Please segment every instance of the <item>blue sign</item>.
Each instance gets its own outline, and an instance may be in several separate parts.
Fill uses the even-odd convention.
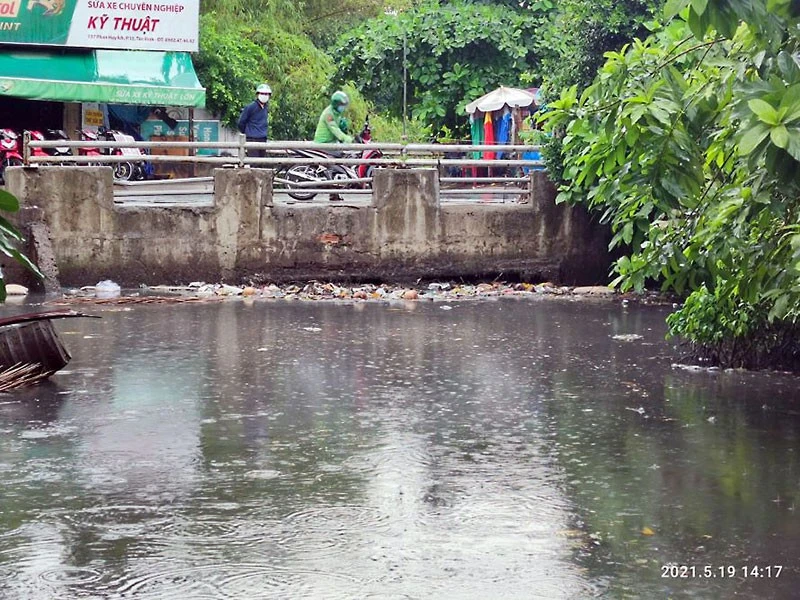
[[[140,132],[143,139],[149,141],[152,136],[180,136],[189,137],[189,120],[179,120],[177,125],[174,129],[170,129],[167,124],[160,120],[145,120],[140,127]],[[219,141],[219,121],[205,120],[194,120],[194,142],[215,142]],[[218,149],[205,149],[201,148],[196,150],[196,155],[218,155]]]

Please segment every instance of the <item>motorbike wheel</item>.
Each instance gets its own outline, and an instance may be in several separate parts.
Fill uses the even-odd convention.
[[[316,193],[302,191],[303,188],[294,187],[296,183],[314,181],[324,181],[324,179],[319,177],[314,166],[310,165],[295,165],[287,170],[284,177],[287,181],[288,194],[293,198],[299,200],[310,200],[316,196]]]
[[[358,178],[358,174],[353,168],[345,166],[333,165],[330,170],[330,178],[335,181],[346,181]],[[348,185],[344,185],[337,189],[352,188],[357,188],[361,185],[356,183],[352,183]]]
[[[64,167],[71,166],[76,166],[74,165],[78,163],[66,162],[61,162],[57,164],[60,166]],[[61,152],[56,155],[58,156],[72,156],[72,153],[67,151],[68,152]]]
[[[114,164],[113,177],[115,180],[124,181],[128,181],[132,179],[134,171],[134,167],[132,163],[128,162],[122,162]]]
[[[23,166],[23,161],[15,157],[10,158],[3,158],[2,165],[3,169],[10,166]]]
[[[132,180],[140,181],[147,179],[145,169],[143,165],[139,163],[134,165],[134,172],[133,170]]]

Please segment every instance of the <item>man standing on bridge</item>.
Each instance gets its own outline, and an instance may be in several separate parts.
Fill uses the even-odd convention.
[[[238,121],[238,128],[241,133],[244,133],[248,142],[266,142],[268,135],[268,106],[271,95],[271,89],[268,84],[262,83],[256,87],[256,100],[244,107],[242,112]],[[266,150],[260,149],[258,150],[248,150],[247,155],[254,157],[266,157]]]

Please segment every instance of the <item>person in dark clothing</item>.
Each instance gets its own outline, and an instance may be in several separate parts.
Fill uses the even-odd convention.
[[[271,95],[271,89],[268,84],[264,83],[257,86],[256,91],[256,100],[244,107],[238,121],[238,128],[240,132],[245,134],[247,142],[266,142],[268,137],[268,106]],[[248,150],[247,155],[253,157],[266,157],[266,150]]]

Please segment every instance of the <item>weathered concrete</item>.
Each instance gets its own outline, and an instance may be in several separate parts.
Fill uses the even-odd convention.
[[[24,287],[36,292],[43,292],[48,294],[60,293],[61,289],[57,263],[52,244],[52,238],[49,228],[44,220],[44,212],[40,207],[22,206],[19,214],[10,216],[12,220],[24,223],[22,232],[25,237],[25,243],[18,249],[36,265],[37,265],[43,277],[39,280],[14,260],[2,265],[5,280],[25,283]]]
[[[442,277],[517,277],[573,283],[604,283],[609,266],[607,230],[596,225],[581,208],[554,205],[555,191],[542,172],[532,173],[532,200],[530,204],[440,205],[436,170],[377,169],[370,206],[305,205],[275,205],[272,198],[272,171],[260,169],[215,170],[215,207],[128,207],[114,204],[111,171],[108,167],[80,167],[72,168],[7,169],[8,188],[28,209],[20,213],[20,227],[30,227],[30,207],[40,207],[36,213],[49,229],[62,284],[83,285],[110,278],[123,285],[185,283],[189,281],[279,281],[308,279],[365,280],[395,280]]]

